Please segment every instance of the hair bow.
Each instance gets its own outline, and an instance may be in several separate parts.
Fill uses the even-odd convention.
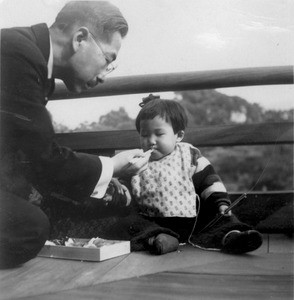
[[[151,94],[149,94],[149,96],[142,98],[142,102],[140,103],[139,104],[140,107],[142,107],[151,101],[158,99],[160,99],[160,96],[155,95]]]

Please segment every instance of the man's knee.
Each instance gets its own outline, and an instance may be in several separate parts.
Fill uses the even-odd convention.
[[[0,234],[0,268],[14,267],[18,265],[22,264],[35,257],[41,249],[49,235],[50,226],[47,216],[37,207],[28,203],[22,199],[18,199],[10,195],[8,195],[12,203],[3,203],[1,200],[1,211],[0,215],[1,219]]]

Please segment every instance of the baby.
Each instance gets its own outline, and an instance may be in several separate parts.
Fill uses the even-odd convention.
[[[187,124],[187,116],[184,109],[177,101],[160,99],[151,95],[143,99],[142,108],[136,119],[136,128],[140,135],[140,141],[142,150],[152,152],[147,169],[131,178],[131,190],[139,212],[153,222],[170,229],[179,235],[179,242],[188,242],[194,246],[199,248],[220,250],[229,253],[241,254],[255,250],[261,246],[262,242],[261,234],[248,225],[240,222],[228,208],[231,203],[224,185],[211,164],[201,153],[197,148],[190,144],[182,142]],[[212,226],[206,226],[219,214],[223,216]],[[170,242],[175,245],[173,236]],[[168,237],[164,242],[169,243]],[[151,238],[150,245],[153,242]]]

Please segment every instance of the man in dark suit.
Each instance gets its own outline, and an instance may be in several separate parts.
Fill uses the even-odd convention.
[[[56,141],[50,116],[46,108],[47,97],[54,89],[54,78],[61,79],[70,91],[78,93],[103,82],[106,74],[114,69],[113,65],[121,46],[122,40],[128,32],[128,24],[120,12],[115,6],[103,1],[74,1],[68,3],[60,12],[50,29],[46,24],[39,24],[31,27],[3,29],[1,33],[1,121],[0,220],[0,267],[11,267],[19,265],[35,257],[48,238],[49,224],[47,217],[38,207],[32,205],[27,201],[33,187],[39,191],[54,192],[76,200],[88,197],[102,198],[112,177],[124,174],[133,174],[141,170],[147,163],[148,157],[132,165],[128,162],[134,157],[143,156],[140,150],[125,151],[111,158],[79,153],[59,145]]]

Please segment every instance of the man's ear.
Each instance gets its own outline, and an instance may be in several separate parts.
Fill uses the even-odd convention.
[[[82,44],[83,42],[88,40],[90,36],[90,33],[87,27],[81,27],[77,30],[76,30],[73,36],[72,42],[73,44],[73,48],[75,52],[77,51]]]
[[[181,142],[183,139],[185,134],[184,130],[180,130],[177,134],[177,142]]]

